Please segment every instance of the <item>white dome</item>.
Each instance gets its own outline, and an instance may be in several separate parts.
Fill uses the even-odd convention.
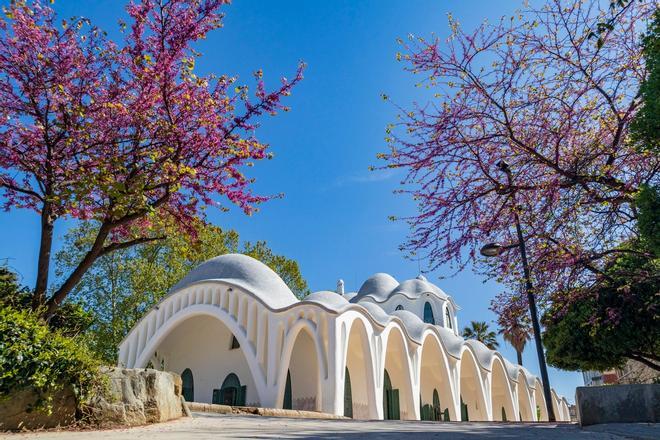
[[[439,288],[425,279],[418,277],[418,278],[407,280],[403,282],[395,288],[394,293],[402,294],[412,299],[415,299],[426,293],[432,293],[446,300],[447,295]]]
[[[489,371],[491,370],[492,360],[495,354],[495,351],[490,349],[484,344],[480,341],[471,338],[465,340],[465,344],[471,346],[479,364],[482,368]]]
[[[464,339],[454,334],[453,331],[441,326],[435,326],[434,328],[436,329],[448,353],[456,359],[460,359],[461,353],[462,348],[465,342]]]
[[[423,333],[426,328],[426,324],[416,315],[406,310],[396,310],[391,314],[400,318],[404,325],[410,337],[416,342],[420,344],[422,343],[422,337]]]
[[[383,326],[387,325],[390,319],[389,315],[379,306],[371,302],[364,301],[359,304],[359,305],[366,309],[370,316],[378,323]]]
[[[389,294],[398,284],[397,280],[390,275],[385,273],[377,273],[368,278],[361,286],[355,298],[353,298],[353,302],[358,301],[363,297],[370,296],[381,302],[387,298]]]
[[[272,308],[283,308],[299,301],[280,277],[270,268],[254,258],[241,254],[226,254],[207,260],[195,268],[170,290],[170,293],[180,290],[193,284],[205,281],[223,281],[237,286],[244,289],[253,294],[266,304]]]
[[[357,292],[349,292],[342,295],[347,301],[351,301],[357,294]]]
[[[349,304],[347,300],[340,294],[330,291],[319,291],[310,294],[303,299],[303,302],[315,302],[323,305],[333,310],[338,310]]]

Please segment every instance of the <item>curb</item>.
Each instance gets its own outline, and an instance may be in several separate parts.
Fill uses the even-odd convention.
[[[201,412],[221,414],[248,415],[255,415],[269,417],[282,417],[291,418],[314,419],[348,419],[348,417],[319,412],[299,410],[292,410],[271,408],[232,406],[217,404],[212,404],[193,402],[186,402],[190,412]]]

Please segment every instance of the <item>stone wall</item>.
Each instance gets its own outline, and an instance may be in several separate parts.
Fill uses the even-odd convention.
[[[660,384],[639,384],[637,385],[611,385],[587,387],[577,387],[576,392],[576,401],[578,420],[581,426],[605,423],[617,423],[656,422],[660,421]]]

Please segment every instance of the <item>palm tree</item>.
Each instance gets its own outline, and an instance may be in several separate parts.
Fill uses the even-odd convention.
[[[516,351],[518,364],[522,366],[523,365],[522,358],[522,352],[523,352],[527,342],[532,338],[532,331],[528,322],[521,319],[517,319],[505,327],[500,329],[499,334],[503,335],[503,339],[511,345]]]
[[[488,324],[484,322],[471,321],[470,326],[464,328],[462,334],[464,338],[475,339],[481,342],[489,348],[495,350],[499,345],[496,339],[496,334],[494,331],[490,331]]]

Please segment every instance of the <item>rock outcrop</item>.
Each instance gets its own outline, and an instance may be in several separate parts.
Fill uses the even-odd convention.
[[[10,398],[0,400],[0,431],[13,430],[51,428],[59,426],[65,426],[74,422],[76,411],[76,399],[72,389],[68,387],[52,395],[52,409],[50,413],[35,408],[39,396],[30,388],[22,390],[12,394]]]
[[[88,417],[90,422],[103,426],[132,426],[165,421],[182,417],[182,386],[181,379],[178,374],[150,369],[135,369],[107,368],[102,371],[109,378],[109,385],[106,390],[91,398],[84,410]]]

